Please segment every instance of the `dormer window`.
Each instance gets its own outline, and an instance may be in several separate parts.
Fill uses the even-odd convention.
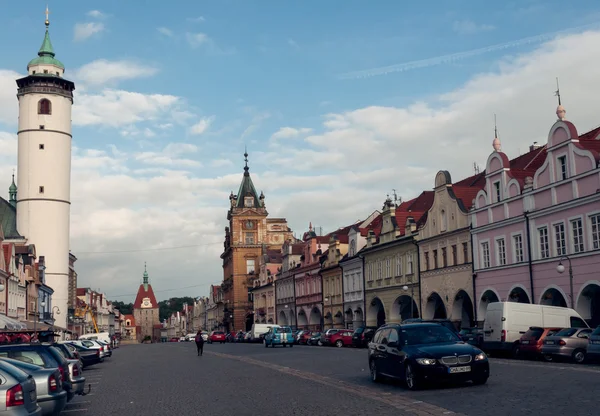
[[[352,240],[350,244],[350,256],[354,256],[356,253],[356,241],[354,240]]]
[[[560,180],[565,180],[568,178],[567,169],[567,163],[566,156],[561,156],[557,158],[558,162],[559,172],[559,176]]]
[[[244,198],[244,207],[249,208],[253,207],[254,203],[254,197],[250,196]]]
[[[496,181],[498,182],[494,182],[493,186],[494,186],[495,202],[500,202],[501,200],[500,181]]]

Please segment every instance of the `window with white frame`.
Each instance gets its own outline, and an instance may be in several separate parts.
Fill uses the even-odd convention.
[[[573,253],[579,253],[584,251],[583,230],[582,220],[583,219],[579,218],[571,221],[571,226],[573,246]]]
[[[407,274],[413,274],[413,254],[411,253],[407,255]]]
[[[482,242],[481,244],[481,248],[482,262],[483,268],[489,268],[490,266],[490,253],[489,242]]]
[[[556,249],[556,255],[559,256],[566,255],[566,245],[565,228],[564,223],[559,223],[554,225],[554,229]]]
[[[386,273],[385,277],[387,278],[391,278],[392,277],[391,268],[391,259],[392,258],[388,257],[386,259]]]
[[[561,156],[557,158],[559,171],[558,170],[559,180],[566,180],[568,177],[567,165],[567,161],[566,154],[565,156]]]
[[[506,265],[506,247],[504,238],[498,238],[500,239],[496,239],[497,259],[497,265],[502,266],[502,265]]]
[[[522,234],[518,234],[513,236],[513,250],[515,263],[523,262],[524,260],[523,247]]]
[[[591,234],[592,245],[592,249],[600,249],[600,214],[595,214],[590,216]]]
[[[549,244],[548,232],[548,228],[546,227],[540,227],[542,228],[538,228],[538,232],[539,250],[540,258],[544,259],[550,257]]]
[[[382,269],[383,269],[382,261],[380,258],[378,261],[378,268],[377,275],[377,279],[382,279],[382,273],[383,273]]]
[[[248,259],[246,260],[247,268],[247,274],[250,274],[255,272],[255,260],[253,259]]]
[[[396,276],[401,276],[402,274],[402,258],[400,254],[398,254],[396,258]]]
[[[498,202],[501,201],[501,192],[500,181],[498,181],[493,183],[494,188],[495,198],[496,198],[494,202]]]

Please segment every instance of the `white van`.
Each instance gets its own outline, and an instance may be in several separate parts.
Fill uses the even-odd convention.
[[[269,328],[277,328],[281,326],[274,324],[258,324],[254,323],[252,327],[250,332],[251,336],[251,342],[262,341],[261,335],[263,335],[269,331]]]
[[[495,302],[488,305],[483,327],[484,333],[483,349],[494,351],[502,350],[516,352],[520,337],[533,326],[545,328],[554,328],[589,327],[583,318],[574,310],[569,308],[534,304],[511,302]]]
[[[98,340],[103,341],[111,345],[111,337],[109,333],[110,332],[102,332],[98,333],[90,333],[82,335],[81,335],[77,338],[80,340],[86,339],[91,340]]]

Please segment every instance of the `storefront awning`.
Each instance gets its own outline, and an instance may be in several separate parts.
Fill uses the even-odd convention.
[[[0,330],[11,330],[15,331],[20,330],[25,330],[27,329],[27,325],[15,319],[8,317],[5,315],[0,315]]]

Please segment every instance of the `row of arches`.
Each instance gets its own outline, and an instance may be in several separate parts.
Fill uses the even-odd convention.
[[[586,283],[575,297],[574,308],[588,323],[592,327],[600,326],[600,282],[594,281]],[[537,300],[537,304],[561,307],[571,307],[570,297],[559,287],[555,285],[549,285],[541,294]],[[495,289],[491,288],[486,288],[481,295],[477,311],[479,320],[483,320],[489,303],[500,301],[501,297]],[[509,301],[523,303],[533,303],[528,290],[521,285],[516,285],[510,289],[505,299]]]

